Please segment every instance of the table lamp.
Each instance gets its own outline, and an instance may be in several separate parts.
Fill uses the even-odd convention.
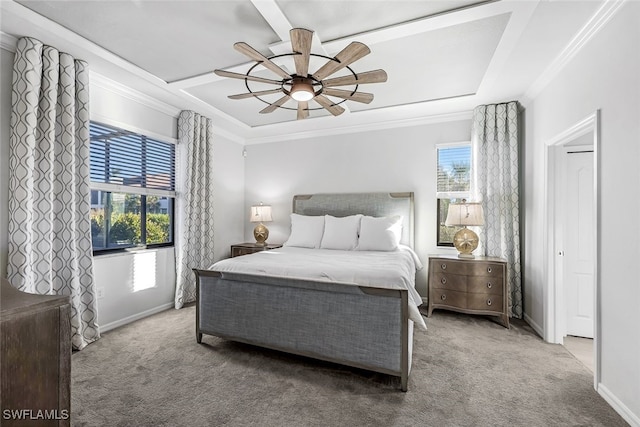
[[[251,207],[250,222],[256,222],[260,223],[254,228],[254,236],[256,240],[256,245],[265,245],[269,234],[269,231],[263,222],[268,222],[272,221],[271,206],[260,203],[260,205],[256,205]]]
[[[455,248],[459,251],[458,258],[475,258],[472,253],[478,246],[479,239],[476,233],[466,227],[469,226],[480,226],[484,225],[483,209],[480,203],[471,203],[463,199],[461,203],[453,203],[449,205],[447,217],[445,223],[448,226],[463,226],[454,236],[453,241]]]

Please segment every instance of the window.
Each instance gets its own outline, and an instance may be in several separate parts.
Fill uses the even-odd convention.
[[[175,145],[111,126],[90,122],[91,223],[93,250],[96,253],[134,247],[173,246],[173,222],[175,191]]]
[[[459,143],[457,144],[451,144],[441,145],[437,147],[437,191],[436,195],[437,201],[437,246],[453,246],[453,236],[457,230],[456,227],[449,227],[444,224],[447,216],[449,204],[461,201],[464,198],[469,199],[471,187],[471,143]]]

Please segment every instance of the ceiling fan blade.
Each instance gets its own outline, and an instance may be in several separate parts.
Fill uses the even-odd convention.
[[[306,101],[299,101],[298,103],[297,118],[298,120],[307,118],[309,115],[308,106],[308,102]]]
[[[284,96],[262,110],[258,113],[265,114],[270,113],[274,111],[285,103],[287,102],[290,97],[286,95]]]
[[[273,90],[269,90],[254,92],[246,93],[228,96],[228,98],[233,99],[244,99],[277,93],[281,93],[283,91],[280,89],[271,89]]]
[[[261,63],[263,66],[284,78],[289,78],[290,74],[266,57],[246,43],[244,42],[238,42],[234,44],[234,48],[238,51],[244,54],[250,58]]]
[[[347,66],[370,53],[370,49],[362,43],[358,42],[352,42],[334,57],[339,61],[331,60],[329,61],[313,74],[314,78],[321,80],[339,70]]]
[[[251,81],[272,84],[281,85],[282,81],[273,80],[259,77],[253,76],[221,70],[214,70],[214,73],[222,77],[226,77],[240,79],[245,79]]]
[[[307,77],[308,73],[310,54],[312,42],[313,31],[301,28],[295,28],[290,31],[290,35],[293,52],[299,53],[301,54],[293,56],[296,70],[296,74],[303,77]]]
[[[349,85],[355,84],[378,83],[387,81],[387,73],[383,70],[375,70],[361,73],[356,76],[351,75],[330,79],[323,81],[324,87],[329,87]]]
[[[335,104],[329,99],[322,95],[318,95],[313,99],[318,103],[332,114],[332,115],[337,116],[341,114],[346,110],[340,106]]]
[[[322,91],[326,95],[333,96],[362,103],[369,104],[374,99],[374,95],[370,93],[357,92],[353,93],[352,91],[343,90],[339,89],[326,88]]]

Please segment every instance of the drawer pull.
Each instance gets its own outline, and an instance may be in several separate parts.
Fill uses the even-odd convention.
[[[442,296],[441,294],[441,299],[442,301],[446,300],[446,296],[444,293]]]
[[[447,265],[443,263],[442,265],[441,263],[441,268],[442,270],[446,270],[447,266]]]
[[[441,277],[441,282],[444,286],[446,284],[447,280],[444,276],[442,279]]]
[[[487,305],[490,306],[492,305],[492,303],[491,299],[487,299]]]
[[[490,273],[492,272],[492,268],[491,267],[487,267],[487,272]]]
[[[490,290],[492,288],[492,284],[493,283],[489,282],[488,281],[487,286]]]

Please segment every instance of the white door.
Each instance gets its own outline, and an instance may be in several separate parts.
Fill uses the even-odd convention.
[[[566,186],[564,240],[564,298],[566,309],[566,335],[593,338],[594,318],[594,295],[595,291],[594,270],[595,259],[594,240],[595,229],[594,218],[594,183],[593,152],[589,151],[573,152],[569,149],[566,155]]]

